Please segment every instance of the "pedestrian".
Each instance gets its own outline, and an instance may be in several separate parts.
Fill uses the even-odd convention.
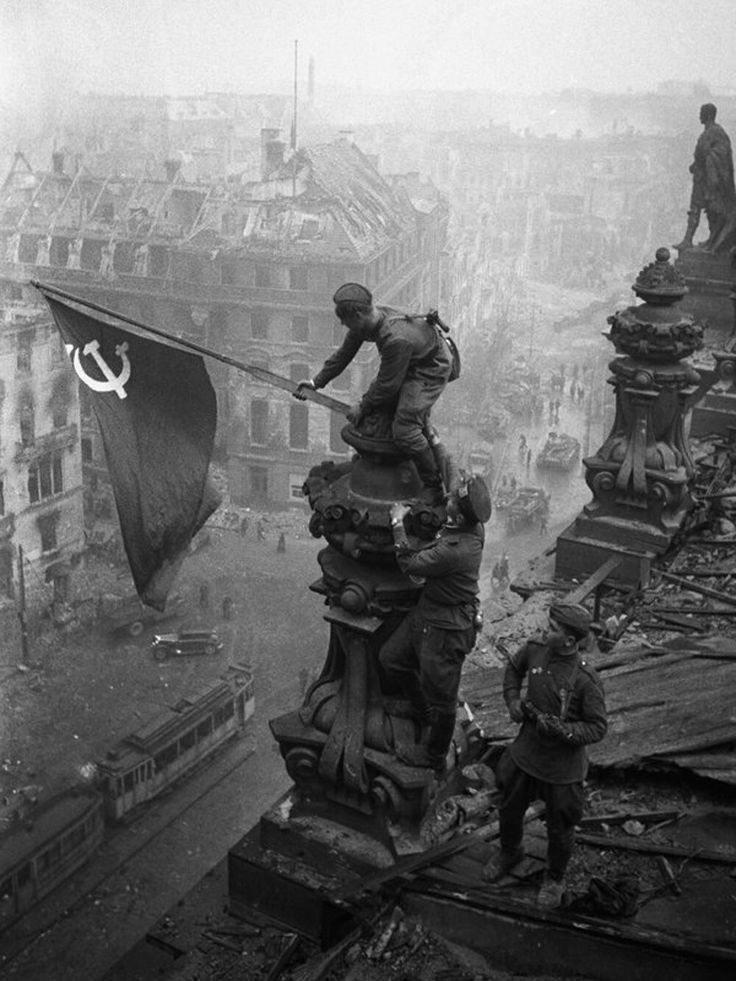
[[[345,283],[334,293],[335,314],[348,331],[341,345],[325,362],[314,378],[299,381],[294,396],[303,400],[308,389],[316,390],[324,387],[351,363],[364,343],[375,343],[379,351],[380,363],[378,373],[358,404],[352,406],[347,416],[349,422],[358,429],[365,417],[378,411],[391,414],[391,436],[397,448],[413,460],[423,484],[437,491],[442,489],[442,476],[437,464],[434,451],[428,439],[430,411],[450,380],[460,372],[452,354],[456,350],[436,319],[429,316],[414,316],[387,307],[375,305],[372,294],[365,286],[355,283]]]
[[[222,614],[224,619],[228,621],[232,619],[233,613],[233,599],[229,596],[224,596],[222,603]]]
[[[242,516],[240,523],[240,534],[242,537],[246,537],[249,525],[249,520],[247,516]]]
[[[510,478],[510,488],[512,492],[515,492],[517,487],[517,480],[516,476],[512,474]]]
[[[262,520],[258,519],[256,526],[256,530],[257,540],[261,542],[265,541],[266,537],[264,524]]]
[[[547,830],[547,856],[545,876],[536,900],[541,908],[559,907],[564,893],[564,876],[574,848],[574,827],[582,818],[584,799],[583,782],[589,765],[585,746],[601,741],[608,727],[603,688],[595,670],[583,658],[590,631],[591,617],[583,605],[560,603],[550,606],[548,627],[542,635],[528,640],[508,661],[504,674],[503,694],[511,719],[522,727],[497,764],[496,778],[501,794],[499,817],[500,852],[483,868],[482,878],[493,883],[508,874],[523,858],[523,822],[526,809],[535,799],[544,801]],[[522,699],[522,686],[526,678],[526,693]]]
[[[199,608],[201,613],[208,613],[210,606],[210,596],[209,585],[206,583],[201,583],[199,589]]]
[[[480,626],[479,575],[485,536],[484,524],[490,517],[492,508],[488,488],[481,477],[465,478],[448,496],[446,521],[436,539],[414,550],[410,547],[403,521],[410,510],[409,504],[395,503],[390,509],[390,519],[399,569],[413,578],[421,577],[425,583],[420,599],[379,650],[379,663],[385,681],[411,701],[419,724],[430,724],[427,742],[397,749],[400,759],[410,765],[431,767],[437,774],[443,774],[454,731],[460,677],[465,656],[473,649]]]
[[[541,536],[547,533],[548,529],[548,516],[546,512],[543,512],[540,517],[540,529],[539,534]]]
[[[285,533],[282,531],[279,536],[276,549],[277,553],[284,553],[286,550],[286,544]]]

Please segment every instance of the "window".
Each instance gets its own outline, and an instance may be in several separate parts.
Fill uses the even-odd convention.
[[[309,321],[308,316],[301,315],[292,317],[292,340],[299,343],[307,343],[309,340]]]
[[[82,461],[87,463],[92,462],[93,458],[92,445],[92,440],[88,437],[82,437],[81,442],[81,451]]]
[[[134,775],[132,770],[124,775],[123,784],[123,788],[125,793],[131,793],[134,788]]]
[[[330,451],[334,453],[344,453],[346,449],[346,445],[342,439],[341,432],[345,424],[344,418],[336,413],[330,411]]]
[[[291,473],[289,476],[289,499],[300,501],[304,499],[303,487],[305,479],[303,475]]]
[[[28,487],[30,503],[34,503],[59,493],[63,492],[63,474],[61,453],[48,454],[29,467]]]
[[[200,722],[196,729],[197,741],[206,739],[208,735],[210,735],[213,729],[213,721],[212,716],[209,716],[201,722]]]
[[[258,444],[266,444],[268,433],[268,402],[264,399],[253,399],[251,403],[251,442]]]
[[[196,740],[196,730],[192,729],[183,735],[180,740],[180,753],[190,750],[194,747]]]
[[[268,335],[268,328],[269,318],[268,313],[264,310],[253,310],[251,317],[251,333],[253,338],[262,339],[267,339]]]
[[[308,425],[309,413],[308,406],[303,404],[290,405],[290,447],[293,449],[308,449]]]
[[[30,398],[25,398],[21,404],[19,416],[21,442],[23,446],[29,446],[33,445],[35,437],[35,416],[33,403]]]
[[[307,267],[303,266],[289,267],[289,288],[292,290],[307,290],[308,286],[308,272]]]
[[[41,549],[42,553],[51,552],[57,548],[57,535],[58,513],[44,515],[38,519],[38,524],[41,540]]]
[[[257,265],[255,268],[255,286],[259,288],[266,288],[270,287],[271,283],[270,267]]]
[[[253,503],[264,503],[268,497],[268,473],[267,468],[259,466],[251,466],[249,469],[250,491]]]

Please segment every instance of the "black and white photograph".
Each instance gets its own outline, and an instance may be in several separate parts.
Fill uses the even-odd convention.
[[[0,5],[0,980],[29,981],[729,981],[736,973],[736,411],[736,4],[731,0],[73,0],[4,0]]]

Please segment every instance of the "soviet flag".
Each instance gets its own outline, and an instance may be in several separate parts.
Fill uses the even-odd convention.
[[[220,500],[207,480],[217,421],[216,397],[202,357],[136,334],[91,316],[46,293],[41,286],[78,378],[86,387],[101,432],[123,540],[137,592],[144,603],[161,610],[192,539],[218,505]]]

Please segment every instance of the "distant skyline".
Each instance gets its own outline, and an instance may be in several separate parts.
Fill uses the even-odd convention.
[[[58,102],[71,93],[88,91],[159,95],[197,94],[205,91],[290,92],[295,40],[299,42],[299,87],[306,94],[308,59],[315,59],[317,103],[321,86],[359,89],[369,100],[371,91],[485,89],[526,94],[580,87],[605,92],[654,91],[663,80],[704,81],[715,89],[736,89],[736,0],[457,0],[452,4],[444,0],[1,0],[0,5],[0,106],[11,114]]]

